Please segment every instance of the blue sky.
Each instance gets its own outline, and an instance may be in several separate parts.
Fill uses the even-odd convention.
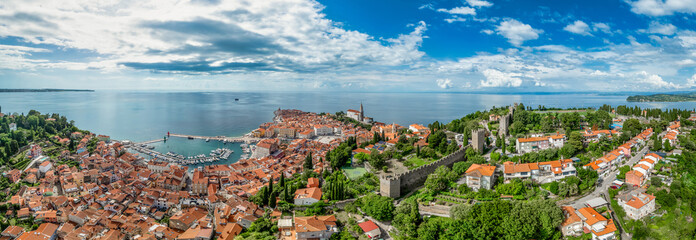
[[[40,0],[9,0],[0,2],[0,88],[78,88],[101,89],[241,91],[390,91],[513,92],[595,91],[599,92],[634,91],[664,92],[693,90],[696,83],[696,0],[595,0],[573,1],[541,0],[490,1],[480,0],[449,1],[285,0],[252,1],[196,0],[126,1],[107,2],[78,0],[68,2]]]

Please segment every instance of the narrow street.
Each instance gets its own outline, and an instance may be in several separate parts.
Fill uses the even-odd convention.
[[[648,150],[647,146],[644,147],[636,153],[636,155],[630,158],[626,163],[619,165],[616,169],[612,171],[607,173],[602,179],[602,183],[598,185],[594,191],[586,196],[579,199],[570,204],[572,206],[575,208],[580,208],[585,207],[585,202],[589,200],[594,198],[601,197],[601,193],[608,195],[608,186],[615,180],[621,166],[626,166],[624,165],[632,166],[638,162],[638,161],[644,157]]]

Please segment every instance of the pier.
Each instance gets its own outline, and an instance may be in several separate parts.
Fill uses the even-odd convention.
[[[143,142],[135,143],[133,144],[140,145],[145,144],[145,145],[154,143],[164,141],[164,138],[160,138],[160,139],[151,140]]]
[[[215,136],[216,137],[179,134],[174,134],[170,133],[168,137],[161,138],[142,142],[125,144],[127,145],[124,146],[133,150],[147,155],[159,161],[163,161],[185,165],[195,164],[209,162],[214,162],[223,159],[227,159],[233,151],[225,149],[216,155],[206,156],[184,157],[184,156],[171,153],[160,153],[147,146],[149,144],[164,141],[170,137],[175,137],[191,139],[196,139],[220,141],[243,143],[256,143],[262,139],[248,136],[235,137]]]
[[[252,143],[257,142],[261,140],[261,138],[251,137],[248,136],[236,137],[214,136],[216,137],[204,136],[189,135],[181,134],[170,134],[170,137],[177,137],[186,138],[201,139],[205,140],[206,139],[221,141],[233,142],[246,143]]]

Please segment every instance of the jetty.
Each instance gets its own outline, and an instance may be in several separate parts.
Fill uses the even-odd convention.
[[[208,139],[210,140],[225,141],[230,142],[249,143],[253,143],[257,142],[261,140],[261,138],[252,137],[248,136],[235,137],[217,136],[212,137],[210,136],[199,136],[195,135],[177,134],[172,133],[168,135],[171,137],[178,137],[192,139],[200,139],[204,140]]]
[[[143,145],[143,144],[145,145],[154,143],[163,141],[165,140],[164,138],[160,138],[160,139],[151,140],[143,142],[135,143],[137,145]]]

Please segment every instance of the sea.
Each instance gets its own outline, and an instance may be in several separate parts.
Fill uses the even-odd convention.
[[[407,125],[417,123],[426,125],[435,121],[445,123],[473,112],[487,110],[494,106],[503,106],[519,103],[534,107],[541,105],[548,107],[571,108],[597,107],[607,104],[614,106],[622,105],[669,109],[673,108],[696,109],[696,102],[643,103],[626,101],[627,95],[612,95],[588,93],[535,93],[513,94],[449,93],[434,92],[416,93],[294,92],[166,92],[144,91],[97,91],[92,92],[30,92],[0,93],[0,110],[4,113],[26,113],[32,109],[44,113],[59,113],[74,121],[78,127],[99,134],[109,135],[113,139],[139,142],[163,138],[168,132],[173,133],[204,136],[240,136],[249,132],[265,122],[272,121],[274,111],[278,109],[295,109],[319,113],[324,112],[331,113],[364,107],[365,115],[379,122]],[[236,151],[227,161],[216,164],[236,162],[242,153],[238,143],[223,143],[214,141],[179,139],[172,137],[166,142],[154,143],[155,150],[162,152],[172,152],[188,156],[207,154],[212,150],[223,147]]]

